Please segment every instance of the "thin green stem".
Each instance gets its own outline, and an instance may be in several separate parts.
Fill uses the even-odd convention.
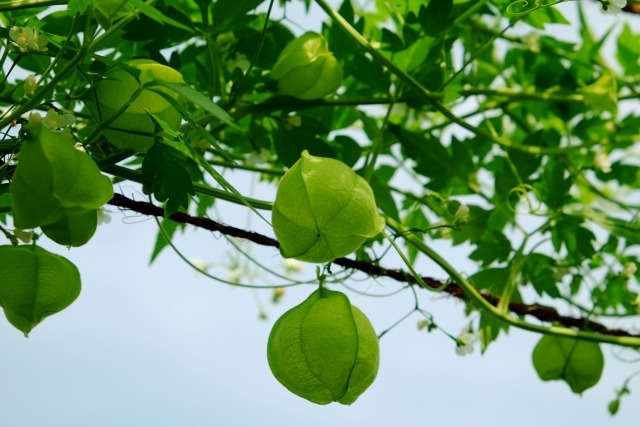
[[[142,184],[147,183],[151,183],[151,180],[143,176],[141,172],[116,165],[112,165],[101,169],[105,172],[123,179]],[[214,188],[198,183],[193,183],[196,193],[211,196],[218,199],[241,205],[246,205],[245,202],[227,191]],[[256,209],[268,210],[272,210],[272,203],[256,199],[245,197],[245,201],[252,207]]]
[[[390,103],[377,135],[373,140],[372,147],[369,156],[367,157],[364,169],[364,179],[368,182],[370,181],[375,170],[375,166],[378,158],[382,151],[384,143],[384,138],[385,130],[389,121],[389,118],[394,105],[393,103]]]
[[[382,54],[379,50],[374,47],[335,10],[330,6],[326,0],[316,0],[316,2],[332,19],[349,37],[361,46],[376,60],[399,78],[417,94],[423,99],[430,101],[444,98],[444,94],[429,91],[413,78],[402,70],[390,60]]]
[[[210,74],[210,84],[208,93],[211,98],[215,95],[215,90],[216,78],[218,77],[216,56],[213,45],[212,33],[209,21],[209,6],[211,2],[207,0],[199,0],[199,6],[202,19],[203,33],[204,40],[205,38],[207,58]],[[221,88],[221,96],[223,96],[224,88]]]
[[[248,68],[242,77],[236,88],[236,89],[231,98],[228,109],[231,109],[236,104],[237,100],[241,97],[243,88],[245,84],[247,78],[250,74],[254,67],[259,57],[263,47],[270,20],[270,18],[274,3],[274,0],[270,0],[267,12],[266,11],[265,21],[258,44],[255,51],[254,55]]]
[[[622,346],[633,347],[640,347],[640,337],[624,337],[605,335],[587,331],[579,331],[565,327],[553,326],[548,327],[529,323],[501,312],[493,305],[486,300],[474,286],[433,249],[406,231],[403,226],[391,218],[387,217],[387,225],[397,233],[403,236],[406,241],[435,262],[445,271],[464,292],[469,301],[482,311],[498,319],[518,328],[538,333],[597,342],[609,343]]]
[[[430,92],[412,77],[397,66],[374,47],[335,10],[328,4],[326,0],[316,0],[316,2],[349,37],[361,46],[377,61],[395,75],[411,89],[424,101],[429,104],[436,110],[452,122],[480,137],[488,141],[499,145],[505,147],[532,154],[563,154],[575,149],[575,147],[561,148],[532,146],[513,144],[510,140],[500,137],[496,138],[482,129],[477,128],[464,120],[458,117],[449,109],[440,102],[444,97],[443,93]]]
[[[505,98],[511,101],[536,101],[547,102],[570,103],[577,103],[584,104],[585,100],[584,96],[582,94],[572,93],[565,94],[553,93],[538,93],[517,91],[509,88],[502,88],[500,89],[474,89],[460,90],[458,93],[462,96],[468,96],[483,95],[489,97],[498,97]]]
[[[66,5],[68,2],[68,0],[10,0],[8,1],[6,0],[0,3],[0,12],[12,11],[16,10],[32,8],[40,8],[58,5]]]
[[[444,289],[447,285],[446,283],[439,287],[435,288],[431,287],[423,281],[421,277],[415,270],[411,262],[405,255],[402,250],[390,236],[383,230],[382,233],[385,238],[386,238],[396,251],[403,261],[407,267],[414,276],[419,285],[424,288],[433,291],[438,292]],[[409,233],[409,231],[405,230],[404,233]]]

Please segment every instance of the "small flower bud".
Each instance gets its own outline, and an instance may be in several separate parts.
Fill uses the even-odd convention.
[[[23,84],[24,91],[26,97],[32,97],[34,94],[37,84],[36,78],[34,74],[30,74],[25,80]]]

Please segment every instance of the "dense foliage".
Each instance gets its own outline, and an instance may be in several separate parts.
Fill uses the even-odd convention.
[[[63,246],[81,246],[92,238],[105,203],[163,218],[153,258],[165,248],[178,229],[197,226],[263,245],[280,247],[274,238],[227,226],[224,210],[214,219],[216,200],[232,201],[269,224],[274,200],[260,200],[239,192],[220,170],[241,170],[279,188],[273,221],[283,256],[325,263],[318,271],[319,290],[302,306],[325,319],[325,304],[345,319],[330,326],[344,333],[344,341],[328,341],[321,322],[310,326],[301,318],[280,330],[306,330],[294,352],[273,347],[297,334],[281,334],[269,342],[273,373],[292,391],[319,403],[353,402],[375,378],[378,350],[365,315],[324,285],[339,289],[354,273],[393,278],[404,292],[442,292],[465,301],[471,328],[453,339],[461,355],[479,338],[483,351],[508,328],[517,327],[542,334],[532,360],[541,380],[564,380],[578,394],[598,383],[603,367],[602,344],[639,350],[640,340],[633,318],[639,313],[640,177],[640,36],[628,24],[597,39],[583,11],[596,5],[608,13],[638,13],[639,5],[618,0],[576,3],[578,20],[570,21],[554,6],[563,1],[483,0],[399,0],[368,2],[365,7],[348,0],[335,7],[325,0],[312,1],[326,13],[321,34],[307,31],[291,19],[273,18],[274,1],[252,0],[11,0],[0,3],[1,69],[0,80],[0,229],[8,241],[0,249],[0,302],[9,321],[26,335],[45,317],[63,309],[77,297],[81,283],[72,263],[37,246],[45,237]],[[433,250],[433,242],[466,248],[475,270],[461,273],[457,261]],[[306,353],[305,341],[327,352],[325,357],[303,359],[304,382],[284,368],[292,365],[284,358]],[[149,201],[134,201],[114,192],[114,185],[126,181],[140,184]],[[444,271],[441,278],[421,272],[414,263],[428,257]],[[433,332],[440,327],[415,303],[419,326]],[[310,390],[308,379],[330,378],[327,390]],[[566,41],[550,30],[560,28],[575,32],[578,41]],[[353,348],[352,357],[336,368],[346,342]],[[627,384],[608,408],[615,414]],[[366,332],[369,342],[358,346],[358,336]]]

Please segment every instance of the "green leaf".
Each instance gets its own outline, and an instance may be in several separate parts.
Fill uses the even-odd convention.
[[[552,242],[556,251],[559,252],[563,245],[566,249],[568,254],[567,258],[577,262],[590,258],[595,253],[595,249],[593,243],[596,239],[594,234],[588,229],[581,226],[583,222],[582,218],[570,215],[563,215],[558,219],[551,231],[552,235]]]
[[[80,274],[75,266],[68,260],[58,255],[53,254],[37,246],[0,246],[0,303],[9,322],[26,335],[46,317],[62,310],[72,303],[79,296],[81,285]]]
[[[569,190],[572,185],[571,178],[566,176],[566,168],[564,164],[560,162],[555,161],[547,164],[544,170],[541,182],[536,186],[543,202],[552,210],[557,210],[563,207],[569,195]]]
[[[362,149],[358,143],[351,137],[344,135],[337,135],[334,140],[329,142],[330,147],[336,152],[336,158],[351,167],[353,167],[359,160],[362,153]]]
[[[387,166],[382,166],[374,172],[369,182],[375,197],[377,206],[387,215],[399,222],[399,213],[395,201],[392,196],[388,183],[389,180],[395,171],[394,168]]]
[[[543,296],[546,294],[554,298],[558,298],[561,296],[557,286],[557,282],[555,278],[555,272],[556,264],[555,260],[545,255],[537,253],[532,253],[527,256],[523,270],[523,278],[532,284],[538,295]]]
[[[488,223],[491,213],[492,212],[473,205],[469,205],[469,215],[467,223],[462,226],[461,230],[453,232],[453,244],[457,245],[468,242],[472,244],[476,244],[482,240],[485,233],[489,227]]]
[[[238,128],[238,126],[230,115],[223,109],[206,96],[187,85],[160,81],[155,81],[154,85],[166,87],[181,95],[184,99],[202,108],[219,120],[231,127]],[[180,111],[184,110],[184,107],[179,108],[175,105],[177,102],[165,93],[160,91],[155,91],[166,99]]]
[[[79,13],[83,13],[88,7],[91,4],[92,0],[69,0],[67,6],[67,10],[69,14],[74,15]]]
[[[546,24],[569,24],[570,22],[563,15],[559,10],[551,6],[547,6],[538,9],[533,12],[528,14],[524,17],[523,21],[534,27],[538,29],[544,30]]]
[[[507,260],[512,250],[511,244],[504,234],[496,231],[488,230],[484,234],[480,242],[477,242],[477,249],[472,252],[469,256],[470,259],[480,262],[484,267],[494,262],[501,262]]]
[[[167,16],[160,11],[156,8],[146,3],[141,0],[127,0],[132,4],[138,9],[145,15],[157,22],[162,24],[166,24],[188,32],[193,34],[194,29],[187,26]]]
[[[319,137],[320,133],[328,132],[320,123],[315,121],[311,118],[303,116],[301,125],[296,127],[290,127],[280,126],[274,134],[274,147],[279,161],[285,165],[290,167],[299,160],[302,152],[306,150],[311,154],[315,156],[322,157],[337,158],[336,153],[332,146]]]
[[[605,73],[593,83],[582,88],[581,91],[585,99],[585,103],[598,111],[608,111],[615,117],[618,112],[618,108],[617,87],[616,80],[612,73]]]
[[[640,75],[640,33],[636,34],[633,33],[629,23],[626,23],[621,31],[617,41],[617,48],[616,56],[620,64],[624,70],[624,74],[628,77]]]
[[[508,324],[488,314],[482,314],[480,317],[479,329],[480,335],[481,349],[482,353],[486,352],[489,344],[497,339],[501,331],[508,332],[509,326]]]
[[[422,6],[420,9],[418,18],[425,33],[430,36],[434,36],[446,29],[451,24],[450,15],[453,8],[453,0],[431,0],[426,7]]]
[[[232,31],[242,27],[256,17],[246,15],[261,4],[264,0],[217,0],[213,6],[212,13],[213,27],[216,33],[222,33],[228,31]]]
[[[604,285],[595,289],[592,293],[592,299],[596,306],[606,311],[617,313],[627,313],[633,315],[637,314],[637,305],[634,303],[638,295],[629,289],[629,280],[619,275],[605,277]]]
[[[156,199],[161,202],[166,202],[165,217],[177,212],[180,207],[187,210],[189,203],[189,195],[195,195],[195,191],[189,174],[183,164],[185,160],[181,153],[177,151],[168,145],[156,142],[145,155],[142,165],[142,172],[145,177],[153,181],[152,188],[153,193]]]
[[[437,191],[446,187],[453,176],[457,174],[454,165],[455,163],[447,150],[440,141],[431,135],[409,131],[396,125],[389,125],[389,129],[399,140],[406,152],[406,155],[416,161],[416,165],[414,169],[419,173],[431,179],[427,186]]]
[[[484,289],[494,294],[501,294],[509,278],[510,272],[510,268],[487,268],[472,275],[469,279],[478,289]]]

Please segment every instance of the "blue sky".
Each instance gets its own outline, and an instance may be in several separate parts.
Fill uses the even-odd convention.
[[[477,351],[465,357],[455,355],[453,342],[441,333],[416,330],[417,317],[411,317],[381,339],[381,367],[375,383],[350,407],[338,405],[318,406],[291,394],[272,377],[266,359],[266,343],[271,326],[281,313],[302,301],[314,288],[307,286],[290,289],[278,305],[272,305],[270,291],[252,291],[219,284],[196,274],[167,249],[152,266],[147,266],[157,230],[154,220],[111,208],[111,224],[99,227],[96,236],[84,247],[70,250],[42,241],[46,247],[69,258],[81,271],[84,287],[78,300],[63,312],[45,320],[27,339],[6,322],[0,322],[1,361],[0,368],[0,427],[64,426],[69,427],[190,426],[279,426],[409,425],[497,427],[503,426],[538,427],[542,425],[627,426],[639,424],[638,383],[631,383],[632,394],[623,400],[619,416],[611,419],[605,408],[627,376],[638,367],[616,360],[610,347],[604,346],[607,362],[601,382],[581,397],[572,394],[566,384],[559,382],[542,383],[537,377],[529,360],[538,336],[516,329],[492,345],[483,357]],[[190,228],[175,241],[188,258],[199,258],[213,264],[222,276],[227,274],[229,244],[220,236]],[[368,298],[349,292],[350,299],[366,313],[379,333],[412,309],[414,302],[409,291],[387,298]],[[421,293],[421,306],[451,333],[456,334],[466,325],[463,304],[436,294]],[[217,208],[223,222],[244,226],[248,221],[245,210],[222,202]],[[256,197],[269,200],[274,196],[271,188],[250,184],[244,176],[226,176],[243,191],[252,188]],[[394,282],[370,280],[351,284],[360,289],[379,293],[398,288]],[[282,261],[276,250],[248,246],[255,256],[276,267]],[[601,16],[593,5],[592,22],[611,23],[614,18]],[[271,236],[272,232],[253,217],[249,226]],[[135,187],[116,189],[133,198],[144,199]],[[424,261],[417,268],[426,274],[440,274]],[[258,276],[248,279],[255,284],[272,284],[273,280]],[[267,321],[258,317],[260,303],[268,315]],[[313,274],[312,265],[302,274]]]

